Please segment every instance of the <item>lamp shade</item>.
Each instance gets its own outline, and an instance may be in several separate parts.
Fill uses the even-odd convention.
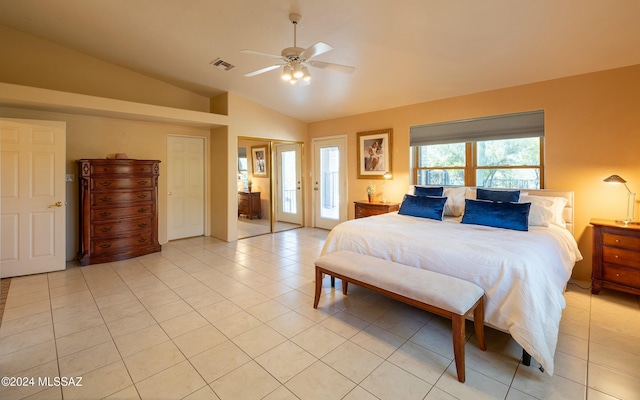
[[[290,66],[289,65],[285,65],[283,69],[282,79],[286,81],[290,81],[292,78],[292,70]]]
[[[621,176],[613,174],[605,179],[604,178],[604,182],[613,183],[626,183],[626,179],[625,181]]]

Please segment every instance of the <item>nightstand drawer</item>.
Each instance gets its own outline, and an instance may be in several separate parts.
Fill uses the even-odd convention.
[[[620,235],[604,233],[603,236],[603,245],[634,249],[638,249],[640,252],[640,237],[636,237]]]
[[[627,286],[632,287],[640,287],[640,269],[626,268],[615,265],[605,264],[604,273],[604,280]]]
[[[603,260],[605,263],[620,264],[631,267],[640,269],[640,251],[636,251],[613,247],[603,246]]]

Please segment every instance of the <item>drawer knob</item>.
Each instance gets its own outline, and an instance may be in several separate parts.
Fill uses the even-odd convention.
[[[110,248],[111,244],[109,243],[104,243],[106,244],[102,244],[100,247],[105,249]]]
[[[111,212],[106,211],[101,213],[100,214],[100,215],[105,217],[111,215]]]
[[[140,238],[138,241],[141,243],[146,242],[147,240],[147,238]]]
[[[147,183],[147,181],[146,180],[142,180],[138,182],[140,186],[141,185],[146,185]]]
[[[99,183],[101,184],[99,185],[104,186],[110,186],[111,184],[111,182],[105,181]]]
[[[617,255],[615,255],[614,258],[619,259],[619,256]]]
[[[143,228],[147,226],[149,224],[145,223],[140,223],[139,222],[138,227]]]
[[[620,243],[620,240],[618,239],[615,240],[616,243]]]
[[[109,227],[104,227],[99,230],[102,232],[109,232],[111,229],[110,225]]]
[[[620,274],[618,273],[616,273],[616,277],[620,277]]]
[[[100,200],[105,201],[110,201],[111,199],[111,197],[105,196],[101,198],[100,199]]]
[[[138,211],[139,213],[143,213],[147,211],[149,209],[147,208],[142,208],[138,209]]]
[[[137,196],[139,199],[143,199],[147,197],[147,195],[145,194],[141,194]]]

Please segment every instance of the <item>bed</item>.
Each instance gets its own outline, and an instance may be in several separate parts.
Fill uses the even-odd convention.
[[[353,251],[457,277],[477,284],[485,290],[485,324],[509,333],[522,348],[539,362],[546,372],[552,375],[554,370],[553,362],[562,311],[566,304],[563,294],[575,263],[582,259],[573,235],[573,192],[545,190],[528,190],[527,199],[540,197],[555,201],[554,221],[546,226],[530,225],[527,232],[461,223],[461,216],[445,217],[442,221],[392,213],[352,220],[340,224],[331,231],[322,250],[322,254],[343,250]],[[447,203],[450,215],[453,202],[459,204],[462,192],[463,200],[474,197],[475,188],[453,188],[448,192],[445,187],[445,196],[449,194]]]

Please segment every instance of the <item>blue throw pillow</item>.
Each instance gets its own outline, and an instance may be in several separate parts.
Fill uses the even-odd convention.
[[[399,214],[432,219],[441,221],[443,219],[444,209],[444,205],[447,199],[446,197],[416,196],[406,194],[398,212]]]
[[[417,196],[424,196],[441,197],[443,194],[444,188],[442,187],[433,187],[419,186],[415,186],[414,189],[414,195]]]
[[[494,202],[488,201],[465,199],[465,211],[461,222],[465,224],[471,224],[523,231],[528,231],[528,219],[531,203]]]
[[[492,190],[477,188],[477,196],[476,196],[478,200],[488,200],[496,202],[518,202],[520,195],[520,190]]]

